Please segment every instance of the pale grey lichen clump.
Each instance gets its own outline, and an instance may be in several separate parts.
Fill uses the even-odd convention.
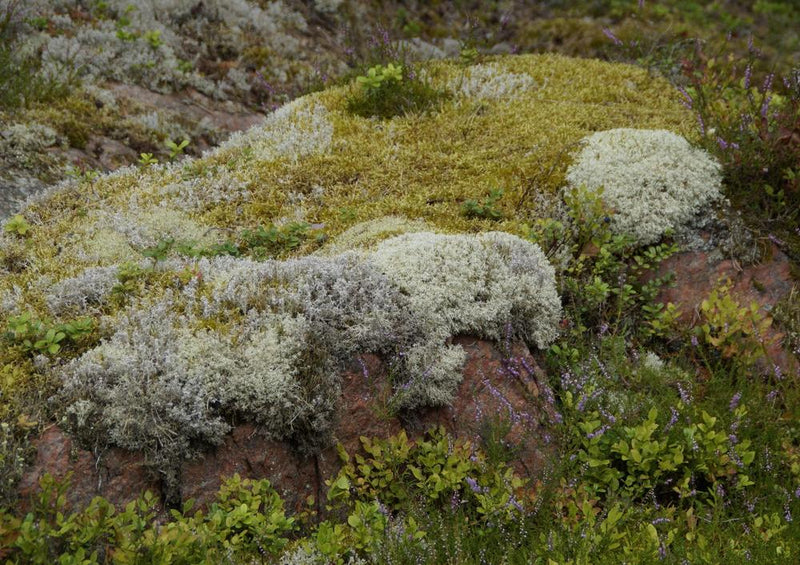
[[[136,299],[126,308],[102,322],[110,337],[60,369],[71,428],[80,436],[106,438],[123,448],[147,450],[156,466],[168,467],[195,453],[200,446],[221,442],[234,414],[259,423],[270,436],[294,441],[311,451],[329,439],[340,393],[339,374],[355,355],[369,352],[381,355],[392,366],[393,405],[403,410],[448,404],[454,398],[466,356],[462,348],[450,342],[460,332],[498,340],[510,327],[514,334],[542,347],[555,338],[560,311],[553,270],[537,246],[505,233],[445,236],[422,231],[385,240],[373,251],[265,262],[229,257],[202,259],[191,265],[194,278],[180,289],[167,289],[158,296]],[[55,285],[64,296],[47,298],[54,311],[95,308],[107,299],[114,267],[91,269]],[[186,272],[186,263],[172,258],[158,267],[161,272]],[[91,298],[76,300],[75,287],[83,282],[92,288]]]
[[[267,48],[272,56],[268,71],[271,76],[282,77],[294,69],[291,60],[301,51],[301,41],[293,35],[307,30],[305,19],[282,2],[268,2],[263,9],[257,2],[245,0],[155,0],[133,3],[126,0],[110,0],[98,8],[97,3],[80,0],[37,0],[31,3],[37,15],[46,15],[58,31],[54,34],[34,30],[26,44],[42,48],[42,75],[55,78],[80,76],[93,81],[112,80],[127,83],[137,83],[157,91],[170,92],[188,85],[217,98],[225,98],[233,92],[249,91],[251,84],[241,76],[241,71],[235,70],[218,82],[210,80],[189,65],[197,55],[209,55],[210,46],[203,39],[211,33],[216,39],[213,48],[239,54],[255,41]],[[100,18],[89,27],[79,18],[72,20],[74,14],[105,12],[106,18]]]
[[[280,157],[290,157],[294,162],[305,156],[324,152],[330,147],[333,136],[333,125],[328,116],[329,112],[323,104],[310,102],[304,97],[283,106],[268,116],[262,126],[254,127],[244,133],[236,133],[219,147],[218,152],[225,153],[232,149],[246,148],[257,160],[269,161]]]
[[[535,87],[536,83],[530,75],[523,73],[514,73],[504,70],[498,64],[479,64],[467,68],[464,75],[451,80],[448,87],[458,95],[469,99],[497,101],[511,101],[518,98],[530,89]]]
[[[643,130],[622,128],[594,133],[584,139],[584,145],[567,171],[566,179],[570,187],[575,188],[584,185],[590,189],[602,189],[602,198],[613,211],[612,226],[617,233],[629,235],[639,244],[649,244],[658,240],[669,230],[679,229],[721,198],[720,187],[721,183],[720,166],[705,150],[692,147],[685,138],[665,130]]]
[[[458,334],[472,334],[494,339],[501,338],[506,323],[511,323],[514,329],[529,342],[542,347],[556,337],[555,321],[560,311],[560,301],[554,285],[554,270],[538,247],[506,233],[490,232],[475,236],[457,235],[442,235],[424,232],[404,235],[387,240],[379,245],[372,259],[395,285],[410,297],[415,309],[424,313],[429,333],[443,337]]]

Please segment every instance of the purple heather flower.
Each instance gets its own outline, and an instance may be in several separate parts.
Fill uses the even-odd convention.
[[[736,392],[731,399],[729,405],[729,410],[732,412],[737,408],[741,399],[741,392]]]
[[[693,106],[693,100],[691,96],[684,87],[678,86],[677,88],[684,98],[682,104],[690,110]]]
[[[692,400],[689,392],[682,387],[681,383],[677,383],[677,386],[681,400],[686,406],[690,405]]]
[[[471,477],[467,477],[466,480],[467,483],[470,488],[474,493],[481,494],[484,492],[484,489],[478,485],[477,481]]]
[[[706,132],[706,129],[704,121],[701,115],[698,112],[697,117],[699,128],[701,135],[705,136]]]
[[[606,27],[602,27],[602,31],[615,45],[619,46],[623,45],[623,43],[620,39],[616,37],[610,29]]]
[[[679,414],[677,410],[673,407],[670,408],[671,412],[671,417],[669,421],[665,427],[664,430],[666,432],[672,428],[678,420]]]
[[[745,70],[744,79],[744,88],[749,91],[750,86],[751,76],[752,70],[751,65],[748,64]]]
[[[765,93],[769,92],[773,83],[774,77],[774,73],[770,73],[765,79],[762,89],[762,92]]]
[[[774,389],[767,394],[766,399],[769,403],[770,402],[774,401],[778,394],[778,390]]]
[[[669,523],[672,521],[668,518],[664,517],[650,521],[653,525],[657,525],[665,523]]]
[[[698,340],[697,336],[693,335],[691,337],[691,344],[693,347],[697,347],[698,345]]]
[[[364,380],[368,382],[369,380],[369,373],[367,368],[366,365],[363,360],[359,357],[357,360],[362,369],[362,373]]]
[[[611,428],[607,425],[604,425],[594,432],[587,434],[587,439],[594,439],[601,436],[607,431]]]

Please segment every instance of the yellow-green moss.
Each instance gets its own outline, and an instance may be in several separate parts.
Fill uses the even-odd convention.
[[[447,233],[498,230],[521,234],[534,217],[534,198],[553,197],[563,182],[564,173],[579,140],[591,132],[619,127],[664,128],[692,139],[695,126],[691,114],[681,106],[679,95],[665,82],[636,67],[550,55],[502,57],[486,61],[502,72],[529,74],[536,84],[512,101],[476,100],[454,95],[438,112],[379,121],[347,115],[345,108],[350,85],[312,94],[294,103],[277,127],[292,127],[293,116],[322,105],[326,127],[332,127],[332,139],[298,157],[263,150],[264,144],[233,143],[188,164],[131,169],[57,190],[24,211],[33,228],[26,242],[27,266],[17,272],[0,272],[0,295],[17,287],[28,304],[40,315],[47,315],[41,295],[46,284],[79,274],[84,268],[142,258],[134,244],[127,246],[113,224],[115,212],[132,219],[150,217],[147,232],[158,232],[166,215],[180,219],[179,225],[192,226],[188,239],[214,237],[266,224],[301,220],[323,225],[326,236],[334,237],[358,223],[390,215],[424,220],[432,229]],[[212,171],[196,185],[198,195],[220,170],[247,188],[248,196],[179,210],[165,185],[190,181],[199,171]],[[461,205],[467,199],[482,199],[492,188],[502,188],[504,196],[497,204],[507,218],[499,222],[463,216]],[[463,65],[436,61],[427,67],[428,77],[436,87],[454,83],[464,71]],[[301,141],[303,132],[318,116],[297,126]],[[303,246],[296,253],[309,253],[315,246]],[[0,311],[0,324],[4,325],[9,314]]]

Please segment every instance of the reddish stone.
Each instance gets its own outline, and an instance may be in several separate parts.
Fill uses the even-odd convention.
[[[541,437],[544,433],[539,418],[549,410],[540,400],[538,380],[543,376],[526,347],[520,343],[511,345],[510,359],[494,344],[478,339],[458,338],[455,342],[465,348],[468,356],[463,379],[452,406],[427,410],[405,423],[412,439],[432,426],[441,424],[456,437],[475,439],[489,422],[508,421],[511,425],[503,440],[520,450],[516,468],[525,474],[535,473],[541,464]],[[336,447],[328,448],[315,457],[301,457],[288,443],[270,440],[252,424],[243,424],[234,428],[223,443],[196,460],[184,462],[181,469],[181,499],[195,498],[201,507],[213,501],[223,479],[237,473],[244,478],[268,479],[285,501],[287,510],[295,512],[304,509],[307,497],[313,494],[320,510],[326,494],[324,479],[332,476],[342,467]],[[146,490],[159,492],[158,484],[147,471],[142,455],[111,448],[96,458],[89,452],[75,447],[71,439],[57,427],[51,427],[36,441],[37,457],[19,487],[23,499],[35,492],[39,478],[47,472],[61,478],[70,470],[74,472],[69,498],[77,506],[85,506],[95,495],[101,495],[119,507]],[[387,368],[375,355],[363,355],[342,375],[339,419],[334,429],[334,438],[351,454],[361,448],[360,437],[388,437],[403,429],[400,419],[388,407],[391,391]]]
[[[733,260],[714,260],[709,254],[698,251],[684,252],[671,257],[662,264],[658,274],[662,276],[671,272],[675,274],[675,286],[662,290],[656,301],[665,303],[672,302],[681,310],[680,321],[687,325],[695,325],[701,321],[700,306],[714,288],[729,279],[732,284],[731,292],[743,307],[756,301],[762,314],[767,315],[778,302],[789,294],[796,283],[792,278],[789,258],[772,244],[766,260],[754,265],[742,266]],[[772,327],[767,338],[769,363],[781,366],[785,370],[796,370],[798,360],[782,349],[783,333]]]
[[[31,497],[38,491],[40,479],[48,473],[58,480],[62,480],[71,472],[70,487],[67,492],[67,500],[74,507],[79,508],[85,506],[94,496],[102,496],[120,506],[134,499],[147,490],[158,493],[159,485],[145,467],[142,455],[116,448],[112,448],[96,457],[89,451],[78,448],[69,436],[56,426],[52,426],[33,442],[37,452],[35,463],[22,478],[19,486],[20,508],[23,512],[30,508]]]
[[[542,465],[546,441],[541,441],[546,433],[541,420],[552,421],[552,409],[540,396],[540,386],[544,374],[524,344],[514,342],[507,353],[491,342],[467,337],[458,337],[455,342],[463,347],[468,356],[463,378],[452,406],[429,410],[422,414],[415,431],[423,431],[433,425],[443,425],[451,435],[478,443],[482,433],[487,433],[490,426],[509,425],[508,431],[502,439],[508,446],[516,450],[517,457],[513,464],[518,473],[528,476],[535,475]]]

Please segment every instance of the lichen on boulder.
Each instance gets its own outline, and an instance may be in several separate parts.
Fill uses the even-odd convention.
[[[583,140],[583,146],[567,172],[566,179],[571,188],[584,186],[591,190],[602,189],[601,197],[613,212],[612,225],[617,233],[628,235],[639,244],[653,244],[668,231],[682,228],[697,215],[708,210],[709,205],[722,199],[720,165],[704,150],[692,147],[686,139],[670,131],[621,128],[594,133]]]
[[[22,366],[30,383],[43,376],[61,387],[48,407],[86,442],[107,442],[148,453],[149,461],[164,470],[220,441],[233,421],[249,420],[272,437],[312,452],[329,440],[339,400],[341,371],[357,354],[376,353],[390,366],[390,406],[402,411],[450,403],[460,380],[464,351],[453,339],[463,333],[490,339],[521,338],[531,347],[546,347],[557,335],[560,309],[553,269],[537,246],[525,238],[535,217],[534,199],[558,200],[573,146],[591,132],[634,125],[690,135],[694,121],[665,83],[634,67],[544,55],[496,58],[476,70],[447,60],[428,63],[426,76],[434,88],[447,88],[469,74],[503,77],[524,86],[489,96],[467,89],[428,112],[380,120],[348,115],[347,100],[358,85],[337,86],[302,98],[271,115],[263,124],[196,159],[119,170],[112,174],[62,183],[27,203],[20,213],[30,227],[25,234],[3,232],[0,254],[0,326],[23,313],[54,326],[88,315],[97,327],[91,339],[48,356],[32,354],[20,346],[0,348],[0,366]],[[245,239],[267,225],[259,237],[270,238],[295,221],[316,229],[263,256],[248,254]],[[464,215],[463,202],[482,199],[497,186],[503,187],[501,220]],[[533,195],[530,178],[540,178]]]

